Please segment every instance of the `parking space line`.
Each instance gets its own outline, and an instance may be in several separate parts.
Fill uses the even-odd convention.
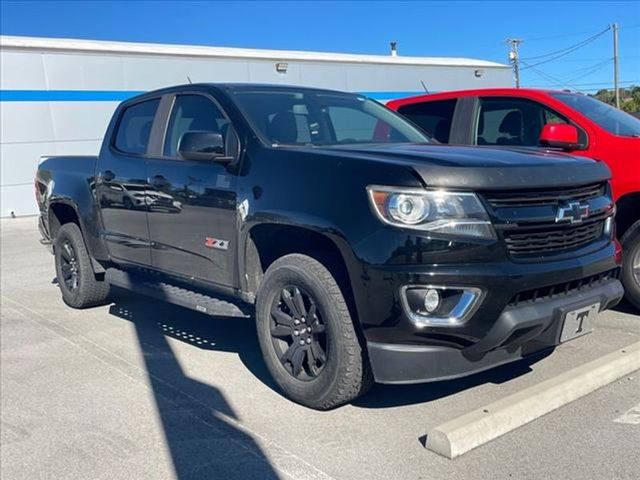
[[[613,420],[613,422],[618,423],[625,424],[640,425],[640,403],[630,409],[622,415]]]
[[[457,418],[431,430],[427,435],[427,448],[448,458],[452,459],[517,428],[596,390],[630,373],[640,369],[640,341],[568,371]]]
[[[187,408],[186,412],[213,429],[223,431],[225,424],[243,432],[249,436],[261,442],[273,468],[290,478],[298,480],[336,480],[328,474],[238,421],[212,409],[197,398],[159,377],[154,376],[154,380],[158,381],[188,401],[208,411],[215,420],[221,422],[222,426],[218,426],[199,415],[194,415]],[[22,317],[45,328],[102,363],[114,369],[147,389],[149,388],[146,378],[151,374],[126,359],[96,343],[82,334],[77,333],[60,323],[50,318],[14,299],[2,295],[2,301],[11,303],[16,306],[15,311],[19,312]],[[240,439],[229,438],[229,441],[235,443],[252,455],[257,455],[252,448]],[[32,318],[19,310],[24,310],[38,318]],[[164,396],[165,400],[175,403],[174,399]]]

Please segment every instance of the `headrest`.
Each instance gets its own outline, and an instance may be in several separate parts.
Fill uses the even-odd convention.
[[[523,122],[522,115],[521,111],[512,111],[506,115],[502,121],[499,127],[499,132],[502,133],[508,134],[512,136],[520,136],[522,133]]]

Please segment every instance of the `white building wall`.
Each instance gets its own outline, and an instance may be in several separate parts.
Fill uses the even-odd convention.
[[[304,52],[269,51],[58,40],[1,37],[0,57],[0,216],[36,214],[33,184],[34,174],[40,155],[96,155],[111,115],[118,102],[139,92],[189,82],[223,82],[283,83],[361,92],[381,101],[422,93],[422,81],[430,91],[505,86],[512,86],[511,72],[508,66],[475,60],[361,56]],[[287,74],[275,72],[276,62],[287,62]],[[475,74],[478,69],[483,70],[480,78]]]

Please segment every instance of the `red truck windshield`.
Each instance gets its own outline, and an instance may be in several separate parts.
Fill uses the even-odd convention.
[[[622,111],[600,101],[592,97],[571,93],[558,92],[551,95],[587,117],[598,125],[612,134],[622,136],[640,137],[640,120]]]

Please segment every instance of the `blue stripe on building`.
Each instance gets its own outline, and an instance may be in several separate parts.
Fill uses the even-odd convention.
[[[133,91],[115,90],[111,91],[101,90],[0,90],[0,101],[44,102],[63,102],[86,101],[122,101],[143,93],[143,91]]]
[[[88,101],[123,101],[140,94],[144,93],[144,91],[110,90],[0,90],[0,101],[13,102],[65,102]],[[382,91],[375,91],[373,92],[357,92],[360,94],[376,100],[388,100],[416,95],[423,93],[418,91],[396,91],[392,92]]]

